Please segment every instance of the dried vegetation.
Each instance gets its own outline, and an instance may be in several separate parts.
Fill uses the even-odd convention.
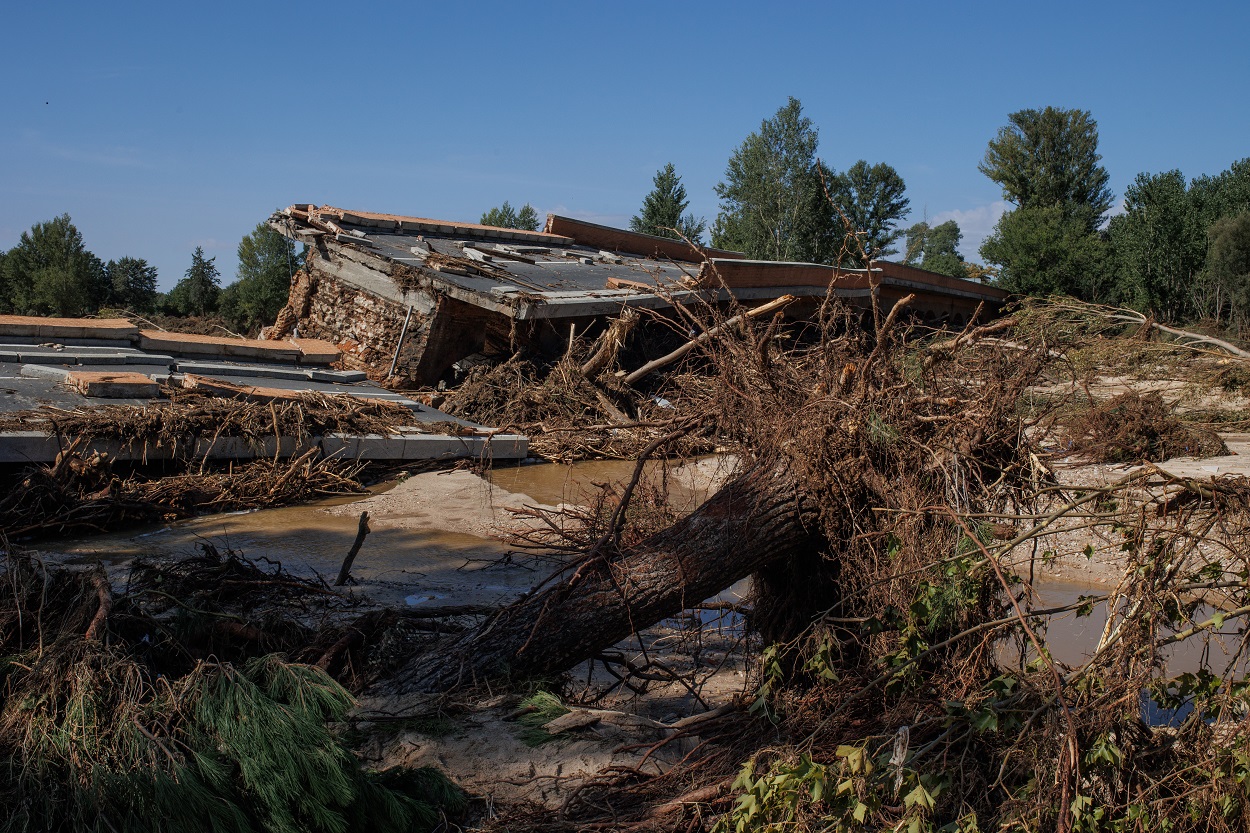
[[[831,304],[807,330],[778,320],[740,327],[711,345],[713,375],[703,415],[715,422],[715,435],[757,468],[784,472],[799,500],[816,508],[818,541],[807,557],[767,566],[756,575],[751,622],[765,637],[757,695],[749,712],[701,726],[695,751],[661,774],[617,769],[592,780],[559,810],[531,808],[499,822],[506,829],[725,830],[1245,830],[1250,818],[1250,694],[1243,618],[1250,610],[1250,557],[1243,548],[1250,523],[1250,488],[1241,477],[1196,482],[1148,464],[1104,486],[1071,486],[1054,473],[1073,460],[1057,438],[1074,432],[1120,459],[1139,461],[1195,448],[1176,441],[1185,427],[1157,397],[1127,397],[1100,406],[1086,391],[1089,373],[1071,360],[1093,330],[1117,356],[1142,343],[1158,358],[1190,350],[1101,308],[1032,302],[993,324],[946,334],[911,328],[892,314],[869,329]],[[1031,581],[1045,538],[1060,528],[1099,531],[1087,554],[1127,559],[1123,581],[1067,604],[1048,604]],[[1094,648],[1074,665],[1058,661],[1046,640],[1052,620],[1096,614],[1106,618]],[[1182,649],[1199,670],[1178,674],[1167,662]]]

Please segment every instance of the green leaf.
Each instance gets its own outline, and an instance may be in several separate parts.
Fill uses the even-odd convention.
[[[928,810],[932,810],[934,805],[932,797],[925,789],[922,785],[918,784],[904,798],[904,806],[909,808],[914,806],[918,806]]]

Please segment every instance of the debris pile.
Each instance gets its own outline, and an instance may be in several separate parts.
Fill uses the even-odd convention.
[[[1071,428],[1074,436],[1073,451],[1094,462],[1116,464],[1123,463],[1156,462],[1179,456],[1206,457],[1227,454],[1228,449],[1217,433],[1209,429],[1182,422],[1158,393],[1141,394],[1134,391],[1128,391],[1094,407]]]
[[[275,584],[288,591],[288,602],[315,589],[279,572],[264,571],[230,556],[163,570],[140,564],[138,581],[126,592],[116,596],[104,571],[50,568],[29,557],[10,552],[0,576],[4,589],[0,610],[0,768],[4,773],[0,802],[6,830],[262,830],[267,831],[432,830],[465,808],[463,795],[437,770],[363,772],[332,726],[342,721],[353,704],[350,694],[318,668],[290,662],[242,632],[261,621],[239,614],[263,596],[272,611]],[[231,632],[234,648],[229,659],[207,635]],[[214,594],[220,604],[204,604]]]

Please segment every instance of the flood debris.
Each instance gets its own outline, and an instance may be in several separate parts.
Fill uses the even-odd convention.
[[[1179,456],[1210,457],[1228,453],[1228,448],[1216,432],[1207,428],[1183,423],[1158,393],[1142,393],[1127,391],[1093,408],[1072,426],[1073,451],[1095,462],[1104,463],[1158,462]]]
[[[4,772],[0,801],[4,830],[98,830],[103,831],[232,830],[282,831],[433,830],[464,809],[464,796],[437,770],[369,772],[362,769],[336,729],[352,707],[352,696],[317,666],[294,663],[274,652],[269,639],[283,640],[276,612],[315,590],[314,586],[234,557],[207,553],[198,561],[165,568],[137,564],[129,587],[116,593],[104,571],[48,566],[29,556],[10,551],[0,576],[4,591],[0,606],[0,765]]]
[[[187,718],[220,678],[288,700],[281,678],[369,697],[370,750],[425,741],[401,739],[400,722],[486,712],[510,717],[557,756],[561,743],[598,744],[637,755],[569,781],[556,764],[552,790],[529,803],[498,804],[473,823],[485,829],[735,831],[794,829],[1035,830],[1138,829],[1149,823],[1181,830],[1243,830],[1250,808],[1240,776],[1250,744],[1246,636],[1250,487],[1246,478],[1184,469],[1173,455],[1222,452],[1156,390],[1132,387],[1183,351],[1193,363],[1242,357],[1097,307],[1030,301],[991,321],[983,307],[956,327],[928,325],[905,295],[867,311],[828,297],[801,319],[709,303],[684,305],[672,340],[693,347],[626,385],[638,324],[614,324],[581,339],[566,329],[555,353],[523,348],[445,393],[452,411],[535,433],[535,448],[552,459],[617,455],[637,460],[632,477],[575,506],[523,509],[509,562],[526,557],[538,580],[511,604],[382,608],[316,579],[296,579],[273,565],[207,551],[197,561],[138,566],[121,593],[101,571],[75,573],[72,596],[50,608],[83,645],[121,646],[167,675],[180,700],[142,700],[180,711],[173,723],[142,726],[163,742],[171,731],[222,741]],[[740,460],[735,476],[691,511],[677,511],[643,475],[649,459],[726,448]],[[736,618],[729,639],[755,666],[745,691],[707,693],[717,658],[696,635],[679,661],[666,651],[718,604]],[[1042,577],[1049,563],[1074,556],[1121,559],[1116,581],[1057,603]],[[1066,661],[1048,635],[1064,617],[1088,617],[1097,632],[1092,650]],[[662,686],[680,692],[681,712],[642,715],[621,705],[644,703]],[[491,271],[446,254],[432,265],[485,277]],[[705,603],[749,576],[749,599]],[[90,478],[90,467],[67,457],[59,476]],[[1122,470],[1088,464],[1093,455],[1144,465]],[[32,663],[22,657],[5,680],[22,682]],[[343,719],[327,704],[308,720]],[[1110,362],[1131,355],[1135,374]],[[1189,644],[1191,665],[1171,662]],[[334,238],[357,252],[347,230]]]

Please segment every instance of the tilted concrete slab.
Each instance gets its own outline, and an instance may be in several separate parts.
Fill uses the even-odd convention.
[[[144,350],[165,352],[175,356],[209,356],[221,358],[229,357],[307,365],[330,365],[341,356],[336,346],[318,339],[262,340],[241,339],[148,330],[139,332],[139,346]]]
[[[70,371],[64,382],[85,396],[111,399],[157,397],[160,393],[160,386],[150,377],[141,373],[127,372],[116,373],[93,371]]]
[[[85,454],[99,452],[116,461],[144,463],[181,458],[219,460],[246,460],[258,458],[290,458],[316,448],[322,456],[351,460],[432,460],[471,457],[502,460],[524,459],[528,453],[528,437],[512,434],[455,436],[421,433],[404,433],[392,436],[375,435],[353,436],[334,434],[308,438],[303,443],[285,436],[278,443],[272,436],[257,440],[235,437],[218,437],[198,440],[193,448],[176,448],[150,443],[125,443],[114,440],[95,440],[78,449]],[[54,462],[68,440],[37,431],[0,432],[0,464],[45,464]]]
[[[0,315],[0,337],[10,336],[50,340],[102,338],[131,341],[139,335],[139,328],[125,319],[90,319]]]

